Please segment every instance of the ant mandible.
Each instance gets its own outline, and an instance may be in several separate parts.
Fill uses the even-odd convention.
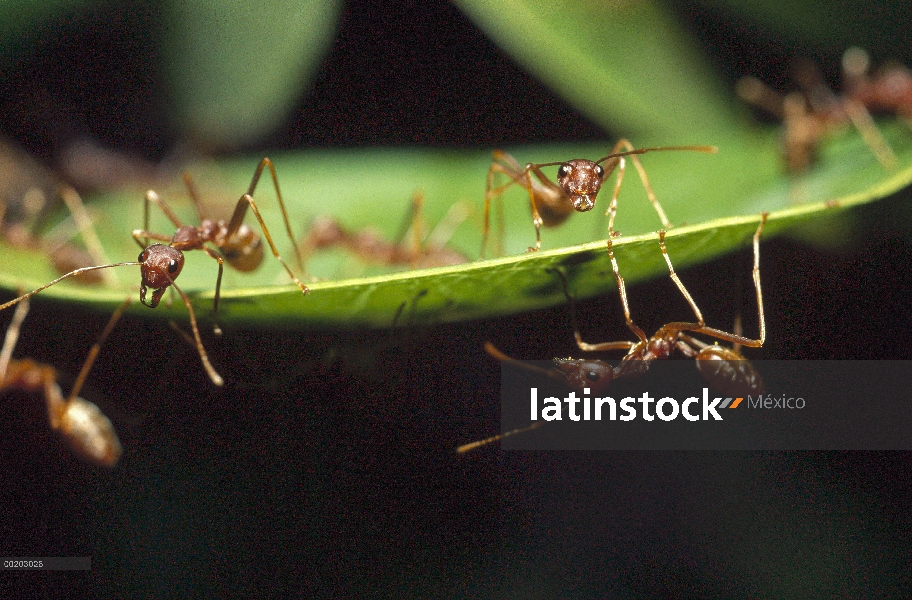
[[[0,390],[11,389],[43,393],[46,403],[50,427],[60,434],[74,453],[84,460],[96,465],[111,468],[116,465],[122,453],[122,447],[112,423],[95,404],[77,396],[103,344],[130,302],[129,297],[113,314],[98,339],[90,350],[70,394],[64,399],[55,370],[52,366],[29,359],[11,359],[24,320],[29,310],[29,303],[27,299],[19,305],[7,330],[0,356]]]
[[[696,361],[697,370],[713,389],[732,396],[759,395],[763,389],[762,377],[740,353],[741,345],[759,349],[765,341],[766,333],[759,265],[759,240],[768,216],[764,211],[753,237],[754,262],[752,272],[757,299],[760,336],[756,339],[745,338],[740,332],[740,323],[736,321],[735,333],[730,333],[706,326],[702,313],[674,270],[665,245],[665,230],[659,231],[659,243],[672,280],[685,298],[697,318],[697,322],[672,322],[663,326],[650,338],[631,319],[624,281],[620,273],[612,247],[612,240],[608,239],[608,250],[627,325],[638,341],[615,341],[592,344],[583,341],[578,326],[572,297],[566,287],[567,283],[562,273],[558,271],[571,304],[571,317],[576,343],[581,350],[588,352],[629,350],[615,368],[605,361],[593,359],[555,358],[553,370],[542,369],[511,358],[489,343],[485,344],[486,352],[497,360],[545,375],[562,383],[581,393],[604,394],[615,379],[639,377],[646,373],[652,360],[668,359],[675,350]],[[502,439],[506,436],[526,432],[541,425],[537,423],[530,427],[519,429],[461,446],[456,450],[459,454]],[[733,343],[731,348],[705,343],[687,333],[702,334]]]
[[[653,191],[638,155],[654,151],[682,150],[712,153],[718,152],[714,146],[673,146],[636,149],[626,138],[617,142],[608,155],[596,161],[577,159],[564,162],[530,163],[523,168],[510,154],[499,150],[494,151],[493,160],[488,173],[485,197],[483,238],[480,256],[484,257],[490,226],[490,203],[493,198],[499,198],[507,188],[515,184],[525,188],[529,194],[533,222],[536,232],[536,243],[534,247],[529,247],[527,251],[538,251],[541,246],[540,227],[553,227],[562,224],[574,212],[587,212],[594,207],[597,195],[604,181],[617,167],[618,173],[611,201],[607,210],[609,238],[615,236],[614,227],[618,196],[625,171],[625,157],[629,156],[636,167],[649,199],[665,228],[672,227]],[[549,166],[559,166],[557,173],[557,183],[552,182],[541,169]],[[497,173],[505,175],[511,180],[507,183],[494,188],[494,178]]]

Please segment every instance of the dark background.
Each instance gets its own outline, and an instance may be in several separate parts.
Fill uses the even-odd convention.
[[[40,398],[18,393],[3,394],[3,482],[0,486],[0,545],[5,555],[93,556],[92,573],[2,573],[0,589],[26,584],[29,597],[95,590],[100,597],[349,595],[539,597],[901,597],[911,594],[912,472],[908,452],[768,453],[503,453],[495,446],[457,457],[454,447],[499,430],[498,365],[481,350],[487,339],[518,359],[577,355],[565,307],[512,317],[437,327],[373,332],[272,332],[229,330],[220,342],[207,337],[209,352],[229,383],[223,390],[212,389],[193,352],[160,323],[127,318],[115,331],[90,378],[89,396],[114,417],[126,451],[120,465],[110,474],[78,463],[53,437]],[[604,140],[607,148],[620,132],[602,132],[529,77],[451,5],[436,2],[348,3],[337,39],[315,83],[283,130],[247,152],[284,148],[369,145],[498,146],[530,142]],[[71,21],[58,36],[29,52],[0,82],[0,129],[53,165],[71,140],[83,134],[149,161],[164,157],[179,138],[168,126],[146,30],[153,17],[127,2]],[[851,240],[840,253],[825,253],[783,238],[761,244],[768,340],[751,358],[806,359],[909,359],[910,242],[895,217],[908,211],[908,192],[856,212]],[[730,82],[749,72],[783,86],[789,58],[810,54],[836,83],[839,56],[794,46],[693,4],[677,8]],[[62,373],[75,374],[106,317],[38,301],[27,320],[17,354],[53,363]],[[727,330],[738,310],[750,333],[756,327],[749,276],[750,256],[745,251],[680,273],[711,323]],[[671,283],[660,279],[628,288],[635,318],[647,331],[688,314]],[[616,295],[579,304],[587,339],[628,339]]]

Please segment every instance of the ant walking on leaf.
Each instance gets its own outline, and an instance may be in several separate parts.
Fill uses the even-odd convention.
[[[253,270],[263,261],[263,250],[259,237],[243,223],[247,208],[252,209],[274,254],[304,294],[309,290],[292,272],[278,252],[252,196],[264,169],[268,166],[271,174],[288,233],[292,237],[274,166],[270,159],[264,158],[258,165],[248,190],[238,201],[232,219],[228,222],[208,219],[203,216],[198,197],[189,178],[185,175],[185,181],[196,206],[201,223],[198,227],[183,225],[167,204],[153,190],[146,194],[146,229],[133,231],[133,237],[143,249],[136,262],[125,262],[78,268],[45,285],[0,306],[2,310],[30,297],[67,278],[100,269],[122,266],[140,266],[141,274],[140,297],[142,303],[152,308],[156,307],[167,289],[171,286],[179,294],[188,311],[195,345],[207,374],[216,386],[224,385],[224,380],[213,368],[201,340],[195,314],[188,297],[175,282],[184,267],[184,250],[201,250],[218,262],[219,268],[213,305],[214,330],[216,334],[222,333],[216,320],[224,260],[242,272]],[[148,231],[148,205],[151,201],[159,206],[178,229],[172,237]],[[170,242],[166,244],[157,243],[146,246],[140,241],[147,238]],[[220,253],[208,247],[205,243],[211,243],[219,248]],[[147,301],[148,290],[152,290],[151,298]]]
[[[896,155],[873,120],[871,113],[892,113],[907,117],[912,115],[912,74],[904,67],[895,67],[885,70],[873,78],[868,76],[869,59],[863,49],[851,48],[844,53],[842,63],[843,67],[844,91],[838,95],[829,87],[818,69],[809,61],[796,61],[792,74],[802,91],[782,95],[755,77],[747,76],[737,81],[736,92],[740,98],[782,121],[782,151],[787,170],[794,174],[805,173],[815,160],[818,148],[827,137],[850,126],[854,127],[877,160],[887,169],[893,169],[897,163]]]
[[[18,339],[22,325],[29,309],[29,303],[27,299],[19,304],[7,331],[0,355],[0,390],[11,389],[42,393],[45,398],[50,427],[61,436],[74,453],[87,462],[110,469],[116,465],[122,453],[122,447],[112,423],[95,404],[78,396],[102,345],[131,301],[129,297],[113,314],[96,342],[90,350],[69,395],[65,399],[57,381],[58,377],[54,367],[28,359],[12,359],[12,354]]]
[[[541,227],[555,227],[566,221],[573,212],[588,212],[594,207],[597,196],[604,181],[617,169],[618,173],[611,201],[605,215],[609,216],[608,232],[610,238],[615,236],[614,226],[618,197],[626,166],[625,157],[629,156],[638,172],[649,199],[665,229],[672,226],[656,197],[638,155],[656,151],[680,150],[715,153],[717,148],[710,146],[673,146],[636,149],[626,138],[617,142],[608,155],[596,161],[577,159],[564,162],[530,163],[523,168],[509,153],[498,150],[493,153],[493,160],[488,172],[484,208],[484,225],[481,258],[485,255],[490,226],[490,204],[493,199],[500,198],[505,191],[514,184],[524,188],[529,194],[532,217],[536,233],[536,244],[527,251],[538,251],[541,246]],[[541,169],[550,166],[558,166],[556,183],[550,180]],[[510,180],[506,183],[495,187],[494,182],[496,174],[504,175]]]
[[[294,242],[286,208],[280,190],[275,168],[270,158],[263,158],[257,167],[247,191],[238,201],[230,221],[208,219],[204,215],[200,199],[189,176],[185,174],[184,180],[197,211],[200,222],[199,226],[184,225],[163,199],[154,191],[147,192],[144,206],[145,229],[132,231],[133,238],[143,250],[138,259],[143,264],[140,297],[142,303],[152,308],[156,307],[165,291],[183,267],[183,251],[201,250],[219,263],[213,306],[214,333],[221,335],[217,315],[224,261],[240,272],[250,272],[259,267],[264,257],[261,238],[243,222],[248,208],[253,211],[274,256],[282,265],[290,277],[305,295],[309,290],[292,271],[277,250],[268,229],[252,196],[264,169],[268,166],[289,238]],[[172,236],[149,231],[149,203],[157,205],[177,229]],[[149,239],[163,241],[169,243],[147,245]],[[154,290],[150,299],[146,301],[147,288]],[[300,253],[295,245],[298,264],[302,263]],[[207,246],[207,242],[217,247],[218,252]]]
[[[446,246],[446,242],[469,215],[469,210],[464,203],[455,203],[438,224],[426,236],[423,212],[425,197],[421,191],[416,191],[412,198],[411,208],[396,241],[388,241],[373,229],[349,230],[336,219],[329,217],[319,217],[314,221],[302,243],[302,254],[307,258],[317,251],[335,247],[345,248],[365,262],[388,266],[407,266],[411,269],[457,265],[467,262],[466,257]]]
[[[594,359],[554,358],[554,370],[541,369],[511,358],[489,343],[485,344],[486,351],[497,360],[545,375],[581,393],[604,394],[615,379],[639,377],[646,373],[652,361],[669,358],[676,349],[686,357],[695,359],[698,372],[714,390],[733,396],[758,395],[763,391],[762,377],[740,353],[740,346],[759,348],[765,343],[766,332],[760,276],[759,240],[767,219],[767,213],[762,213],[760,222],[753,236],[753,249],[754,261],[752,272],[758,307],[759,339],[745,338],[740,331],[740,323],[736,321],[735,332],[731,333],[706,326],[702,313],[683,283],[675,272],[665,245],[665,230],[659,231],[659,244],[673,281],[690,306],[697,320],[693,322],[680,321],[666,324],[650,337],[631,319],[624,280],[620,273],[612,247],[612,240],[608,239],[608,250],[627,326],[636,337],[636,341],[618,341],[590,343],[583,341],[578,326],[572,297],[567,289],[563,274],[558,271],[571,304],[571,317],[576,343],[581,350],[588,352],[628,350],[616,368],[604,361]],[[542,426],[540,422],[527,427],[461,446],[456,451],[462,453],[499,440],[506,436],[527,431]],[[709,344],[695,338],[690,334],[701,334],[734,344],[730,349],[717,343]]]

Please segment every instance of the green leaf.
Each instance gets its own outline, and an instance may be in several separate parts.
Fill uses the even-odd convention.
[[[456,4],[495,42],[556,93],[605,129],[652,140],[661,139],[676,144],[697,144],[700,137],[736,136],[742,133],[738,107],[697,45],[661,4],[649,1],[627,2],[579,2],[575,0],[454,0]]]
[[[543,230],[543,251],[525,254],[523,250],[535,240],[525,192],[514,185],[505,196],[507,257],[444,268],[341,279],[338,275],[369,271],[362,261],[345,253],[313,261],[311,273],[327,280],[311,283],[311,294],[303,296],[268,252],[260,270],[250,275],[226,269],[220,311],[223,324],[287,328],[385,326],[453,321],[502,315],[564,303],[565,299],[552,269],[562,267],[581,298],[605,293],[615,286],[605,247],[607,186],[594,211],[574,216],[562,227]],[[654,152],[641,157],[669,218],[678,225],[667,233],[668,250],[677,268],[722,255],[748,243],[761,211],[771,212],[764,240],[789,226],[814,220],[891,194],[912,183],[912,144],[907,131],[893,126],[886,131],[902,166],[889,172],[877,162],[855,133],[848,133],[824,146],[821,161],[808,175],[795,179],[775,175],[779,167],[775,136],[760,137],[752,147],[722,144],[717,155],[688,152]],[[350,229],[369,224],[391,239],[399,230],[416,187],[426,193],[428,223],[435,224],[455,201],[474,205],[475,212],[456,232],[449,245],[474,259],[480,249],[482,200],[489,156],[485,151],[395,150],[303,152],[279,156],[274,160],[296,233],[316,215],[334,214]],[[654,232],[660,225],[632,169],[627,169],[615,227],[624,235],[613,242],[624,279],[632,281],[667,273]],[[97,199],[90,205],[110,261],[132,261],[140,251],[129,232],[142,226],[142,190]],[[228,216],[241,192],[246,190],[256,159],[190,169],[215,215]],[[109,310],[138,288],[138,267],[112,268],[123,285],[119,290],[64,282],[40,294]],[[43,255],[2,246],[3,264],[0,283],[5,289],[33,289],[57,276]],[[202,319],[210,313],[216,272],[215,262],[200,252],[190,252],[179,283],[192,297]],[[283,256],[295,263],[267,177],[254,194]],[[520,162],[603,156],[606,147],[547,147],[517,148],[514,153]],[[172,189],[160,190],[187,222],[193,222],[193,210],[178,184]],[[132,310],[140,315],[186,319],[186,310],[178,301],[169,309],[163,304],[154,311],[135,304]],[[764,186],[740,176],[747,168],[768,174]],[[165,218],[155,213],[150,229],[173,233]]]
[[[174,117],[185,134],[207,147],[233,147],[250,145],[276,128],[286,119],[319,67],[336,33],[342,5],[341,1],[291,0],[274,0],[270,2],[223,2],[216,0],[168,0],[164,5],[163,51],[171,95],[175,105]]]

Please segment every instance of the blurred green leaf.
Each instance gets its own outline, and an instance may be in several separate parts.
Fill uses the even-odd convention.
[[[660,4],[648,1],[626,2],[603,2],[567,0],[530,1],[454,0],[457,5],[494,41],[531,73],[589,118],[606,129],[653,142],[672,144],[693,144],[702,139],[733,138],[743,133],[731,92],[725,89],[711,66],[690,37]]]
[[[507,257],[452,267],[339,280],[331,278],[363,269],[356,258],[339,252],[336,261],[313,261],[311,273],[329,280],[312,283],[310,295],[303,297],[268,251],[260,271],[248,275],[226,270],[220,311],[224,324],[290,328],[314,326],[360,327],[443,322],[503,315],[565,302],[553,268],[564,267],[579,297],[603,294],[614,286],[605,246],[607,193],[591,213],[575,215],[562,227],[543,230],[543,251],[531,254],[523,250],[535,240],[525,192],[515,187],[505,195]],[[716,257],[747,243],[762,210],[771,212],[765,238],[785,228],[886,196],[912,183],[912,139],[897,125],[886,130],[902,165],[890,173],[880,166],[855,133],[847,133],[824,146],[820,163],[808,174],[796,180],[775,175],[779,167],[775,135],[760,138],[754,146],[723,146],[717,155],[686,152],[655,152],[642,157],[656,192],[675,227],[668,234],[668,249],[677,267]],[[274,157],[296,233],[315,215],[335,214],[350,229],[370,225],[389,238],[399,230],[413,192],[419,187],[427,197],[428,222],[435,224],[455,201],[475,205],[475,214],[457,230],[449,245],[470,257],[477,257],[481,235],[481,206],[490,154],[478,151],[397,150],[303,152]],[[616,226],[624,235],[613,242],[623,275],[630,281],[667,273],[653,232],[660,225],[632,168],[627,171]],[[142,226],[142,189],[100,199],[93,203],[99,232],[111,261],[132,261],[140,251],[128,232]],[[227,217],[249,181],[256,159],[191,168],[215,216]],[[41,294],[109,310],[139,286],[137,267],[114,268],[124,286],[121,291],[62,283]],[[41,255],[4,247],[0,285],[7,289],[37,287],[57,276]],[[209,313],[216,272],[214,261],[199,252],[192,252],[178,283],[195,297],[194,303],[203,318]],[[606,147],[521,147],[514,152],[520,162],[603,156]],[[283,255],[292,262],[291,242],[286,239],[268,181],[264,179],[254,195]],[[194,213],[179,185],[160,191],[190,223]],[[134,304],[133,312],[147,316],[186,318],[179,301],[171,308],[148,309]],[[164,217],[155,214],[151,229],[172,233]],[[763,185],[741,175],[748,168],[766,174]]]
[[[311,78],[315,75],[336,33],[342,1],[294,0],[272,0],[268,2],[221,2],[217,0],[172,0],[165,3],[164,56],[176,112],[175,118],[184,132],[206,147],[232,147],[250,145],[280,125],[301,96]]]

